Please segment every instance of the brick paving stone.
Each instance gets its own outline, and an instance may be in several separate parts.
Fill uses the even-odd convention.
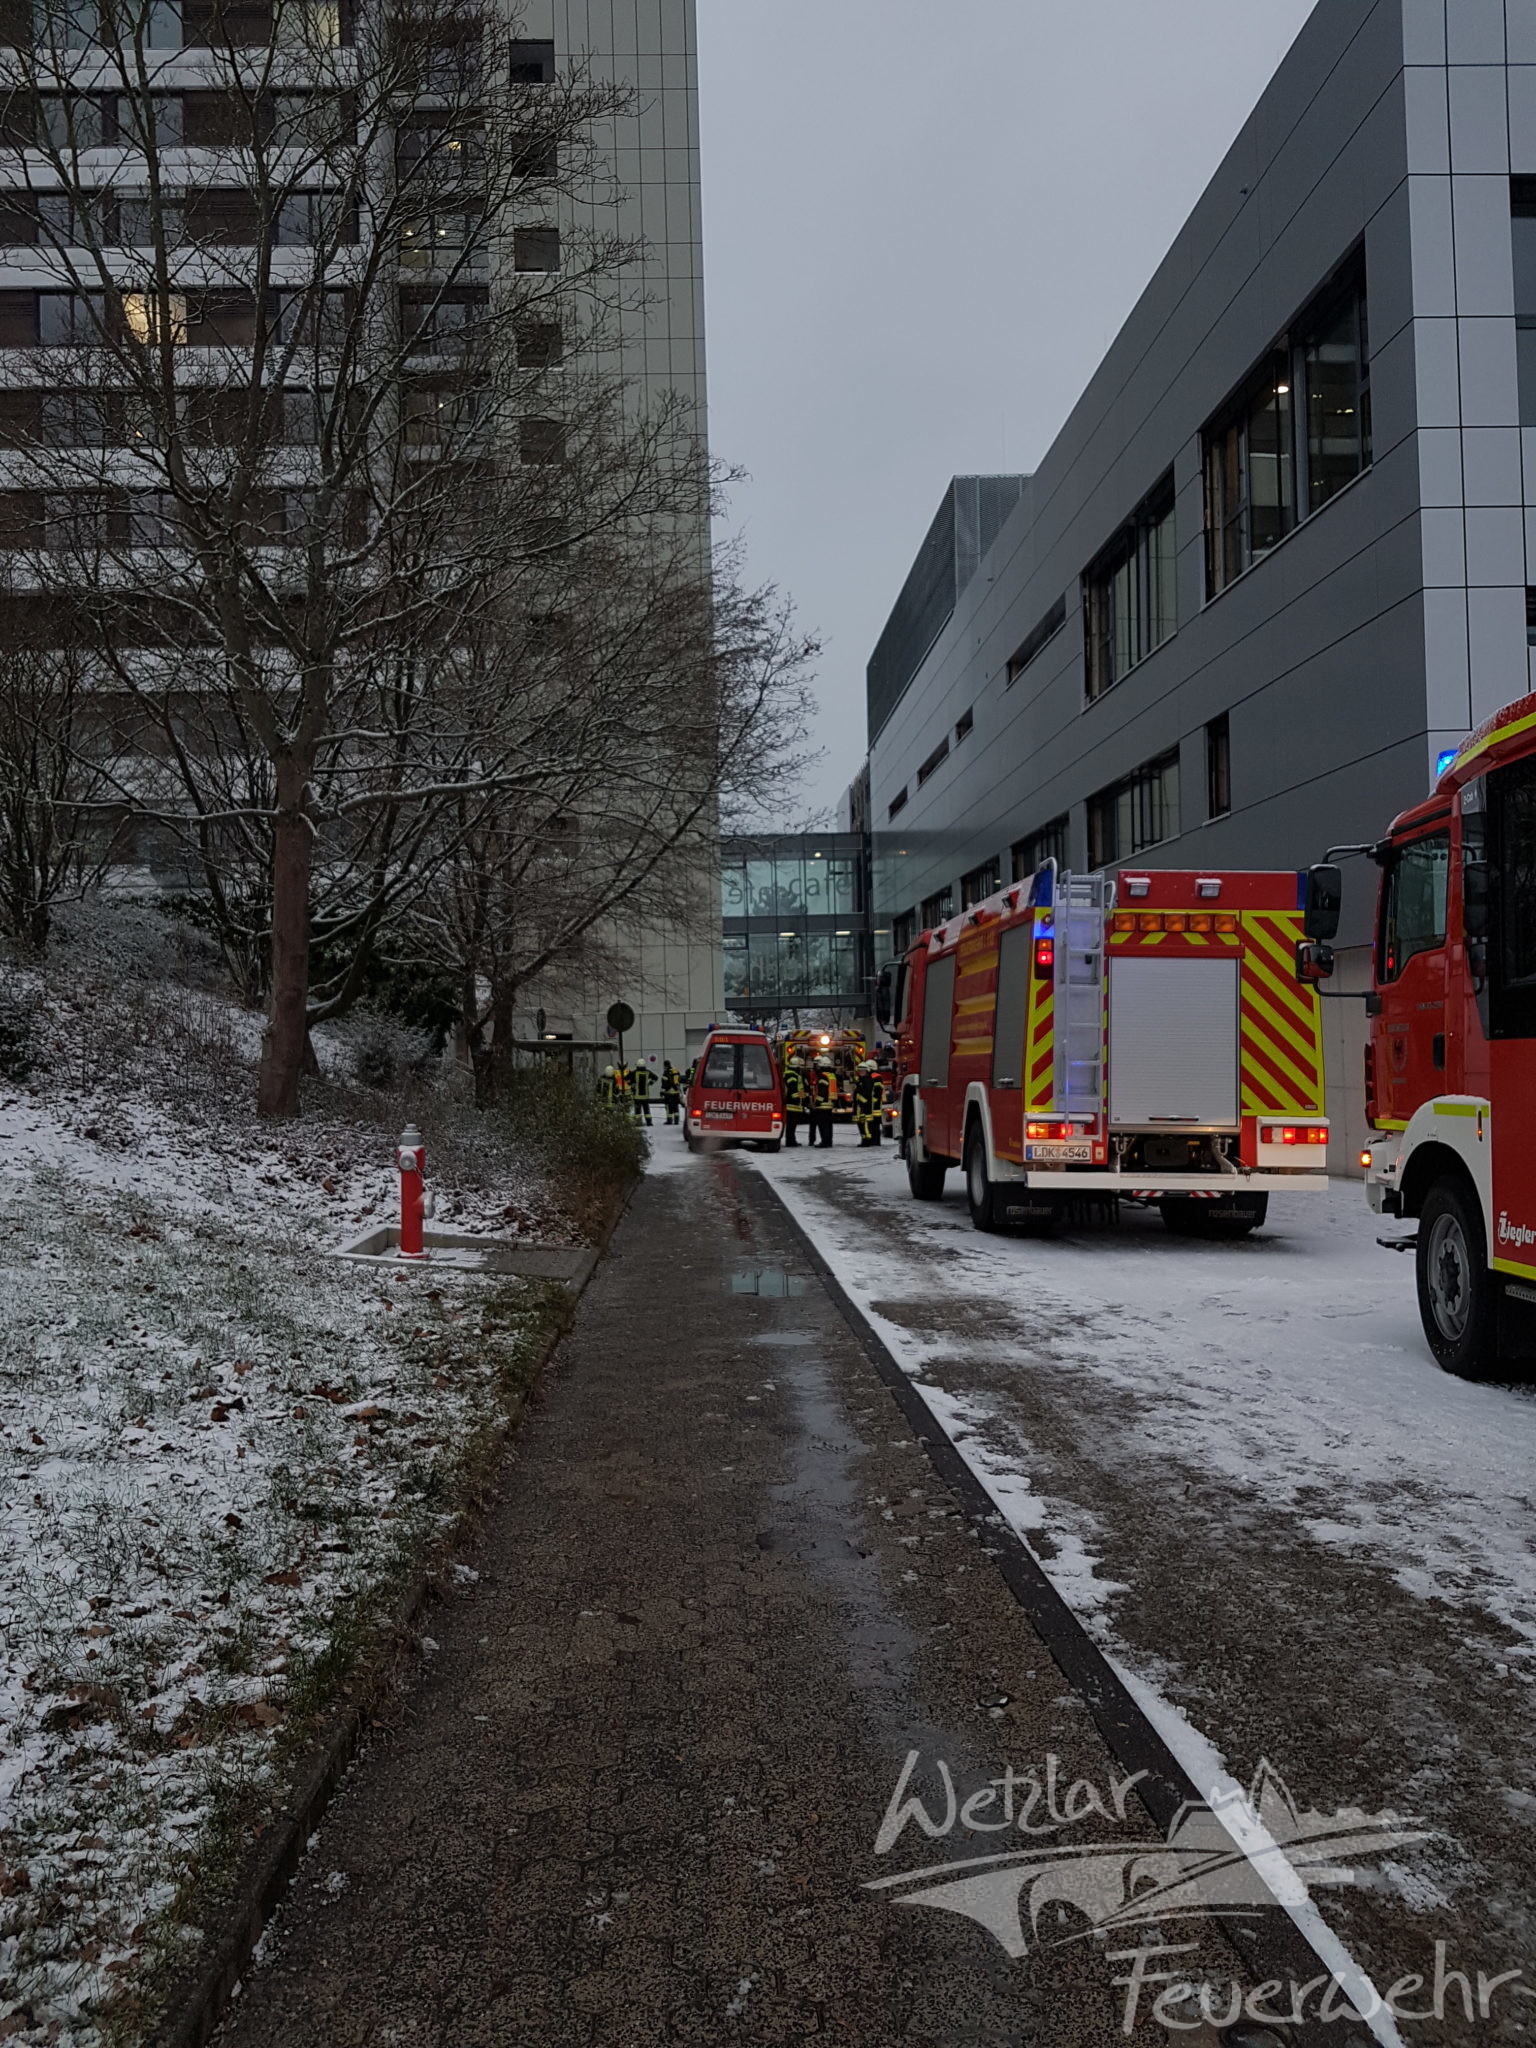
[[[886,1871],[991,1851],[998,1837],[906,1838],[883,1865],[873,1841],[909,1749],[976,1778],[1043,1767],[1054,1750],[1064,1776],[1109,1788],[1121,1775],[995,1570],[818,1282],[797,1298],[733,1293],[730,1275],[760,1265],[802,1268],[793,1234],[754,1178],[722,1160],[644,1183],[514,1444],[472,1563],[481,1577],[454,1590],[428,1625],[440,1648],[353,1770],[219,2039],[224,2048],[650,2048],[659,2044],[824,2042],[871,2048],[1094,2048],[1124,2040],[1104,1944],[1072,1943],[1012,1961],[980,1927],[954,1914],[900,1907],[863,1885]],[[1215,1927],[1197,1959],[1219,1977],[1242,1973]],[[1150,1826],[1133,1803],[1123,1838],[1145,1838]]]

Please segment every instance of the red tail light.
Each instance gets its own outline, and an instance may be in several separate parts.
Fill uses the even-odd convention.
[[[1079,1134],[1071,1123],[1051,1122],[1029,1122],[1026,1127],[1026,1137],[1031,1140],[1068,1140]]]
[[[1055,953],[1054,939],[1050,937],[1036,939],[1034,947],[1034,971],[1036,979],[1048,979],[1054,977]]]
[[[1270,1125],[1261,1127],[1260,1135],[1262,1143],[1286,1146],[1315,1145],[1328,1145],[1329,1133],[1327,1126],[1284,1126]]]

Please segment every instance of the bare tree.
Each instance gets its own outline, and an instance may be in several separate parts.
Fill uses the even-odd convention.
[[[722,809],[738,821],[781,812],[807,758],[810,705],[808,677],[819,650],[775,593],[743,588],[734,556],[691,567],[682,535],[673,555],[645,545],[626,554],[608,542],[578,571],[574,587],[590,597],[579,616],[563,615],[536,689],[519,693],[511,707],[520,725],[501,744],[522,772],[447,843],[435,878],[401,937],[453,981],[482,1100],[497,1093],[511,1052],[514,1010],[525,987],[553,975],[589,979],[632,953],[637,929],[701,937],[719,928],[717,829]]]
[[[0,429],[13,451],[2,505],[14,603],[39,598],[67,615],[150,735],[119,795],[179,832],[238,980],[269,1009],[258,1098],[266,1115],[294,1113],[309,1025],[354,996],[370,943],[454,845],[547,775],[556,726],[539,639],[584,603],[583,564],[701,526],[711,487],[686,407],[674,399],[640,409],[604,357],[633,247],[575,218],[600,219],[609,189],[594,133],[630,108],[629,91],[563,70],[450,0],[348,9],[319,0],[183,0],[181,34],[200,48],[207,89],[171,89],[158,0],[42,0],[35,40],[0,55],[5,235],[43,289],[0,296],[4,340],[29,346],[30,380],[0,393]],[[312,936],[318,925],[333,940],[333,984],[311,988]]]
[[[58,904],[83,897],[104,875],[113,844],[112,822],[102,809],[113,783],[114,742],[78,649],[10,647],[0,654],[0,932],[29,951],[40,952],[46,944]]]

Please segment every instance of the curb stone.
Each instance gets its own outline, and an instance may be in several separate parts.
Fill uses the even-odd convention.
[[[204,1957],[193,1976],[167,2000],[165,2010],[146,2036],[145,2048],[206,2048],[233,2000],[264,1931],[279,1908],[307,1852],[307,1846],[344,1779],[377,1708],[398,1691],[421,1615],[484,1507],[513,1429],[569,1328],[576,1309],[644,1177],[643,1171],[617,1196],[597,1239],[588,1269],[545,1334],[523,1392],[462,1469],[463,1503],[451,1526],[434,1543],[377,1627],[378,1649],[348,1683],[358,1697],[333,1705],[293,1775],[292,1788],[253,1842],[232,1901],[217,1928],[204,1943]]]

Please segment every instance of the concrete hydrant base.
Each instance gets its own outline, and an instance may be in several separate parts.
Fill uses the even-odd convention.
[[[503,1240],[427,1226],[422,1234],[426,1257],[418,1259],[401,1255],[399,1226],[381,1225],[332,1249],[331,1256],[359,1264],[431,1267],[492,1276],[551,1281],[579,1289],[596,1263],[596,1254],[587,1248],[537,1245],[523,1246]]]

